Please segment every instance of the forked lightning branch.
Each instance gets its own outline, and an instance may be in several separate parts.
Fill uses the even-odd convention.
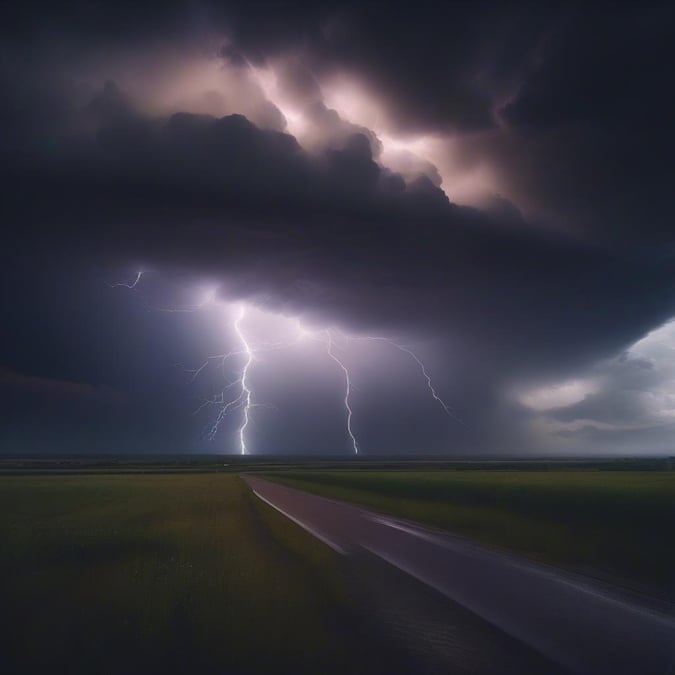
[[[359,454],[361,448],[353,428],[354,411],[352,407],[352,374],[343,354],[349,349],[350,342],[363,342],[378,343],[397,350],[415,363],[428,388],[431,398],[445,414],[457,422],[462,423],[452,409],[438,394],[424,363],[410,348],[390,338],[379,336],[351,335],[334,328],[310,329],[297,320],[293,321],[296,337],[282,341],[273,341],[257,344],[248,336],[246,327],[247,305],[242,302],[237,304],[232,323],[232,328],[238,342],[236,349],[207,358],[199,367],[189,371],[192,382],[213,367],[219,367],[223,370],[224,384],[218,392],[204,401],[193,413],[198,413],[209,407],[217,410],[204,435],[213,442],[218,435],[223,420],[230,415],[240,415],[240,421],[236,435],[239,453],[243,455],[249,454],[248,432],[250,425],[254,422],[255,408],[266,407],[264,403],[258,402],[251,387],[251,373],[257,367],[263,367],[257,357],[258,353],[286,349],[308,338],[325,346],[326,355],[339,371],[344,387],[343,400],[346,436],[355,455]],[[161,307],[157,311],[174,312],[193,312],[215,303],[230,311],[232,304],[218,301],[213,291],[201,303],[186,307]],[[136,290],[144,275],[140,270],[131,282],[110,284],[111,286]],[[234,380],[225,379],[224,374],[228,366],[238,374]]]

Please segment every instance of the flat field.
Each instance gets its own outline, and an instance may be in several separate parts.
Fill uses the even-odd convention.
[[[332,551],[253,496],[240,478],[235,474],[189,475],[17,476],[0,478],[0,651],[3,673],[57,672],[78,673],[332,673],[377,671],[376,654],[360,635]]]
[[[290,486],[330,497],[360,504],[374,510],[433,525],[487,544],[516,552],[546,562],[592,575],[670,600],[675,599],[675,471],[612,471],[592,470],[498,471],[492,470],[362,471],[290,471],[266,476]]]

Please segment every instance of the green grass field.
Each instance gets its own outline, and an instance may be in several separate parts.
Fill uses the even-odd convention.
[[[57,672],[80,673],[322,673],[391,672],[391,663],[383,662],[377,641],[362,633],[361,614],[342,573],[340,560],[325,546],[253,496],[236,473],[130,474],[0,476],[0,663],[3,673]],[[662,471],[385,471],[279,470],[268,476],[290,485],[440,527],[535,558],[620,581],[672,599],[675,563],[675,473]]]
[[[291,471],[267,476],[291,486],[335,498],[358,503],[378,511],[437,526],[485,543],[616,582],[669,599],[675,600],[675,471],[469,471]]]
[[[334,553],[253,496],[238,475],[206,474],[202,475],[0,477],[0,647],[2,672],[135,673],[254,673],[293,672],[314,673],[373,672],[376,656],[366,652],[366,639],[359,637]]]

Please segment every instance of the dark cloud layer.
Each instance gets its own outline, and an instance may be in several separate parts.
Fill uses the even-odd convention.
[[[135,391],[140,400],[163,363],[156,353],[147,363],[142,344],[132,341],[117,354],[122,367],[101,359],[130,315],[118,300],[85,316],[98,301],[84,285],[101,283],[110,272],[146,265],[175,280],[219,280],[230,298],[251,298],[274,311],[304,315],[359,331],[378,331],[434,342],[439,383],[459,401],[467,422],[439,442],[433,422],[422,441],[431,450],[535,452],[534,440],[522,427],[530,418],[509,399],[513,383],[563,380],[618,354],[675,314],[670,187],[672,139],[665,75],[673,17],[665,7],[568,9],[545,12],[522,6],[452,4],[442,12],[421,2],[413,15],[375,2],[354,8],[329,2],[306,10],[299,4],[205,6],[148,4],[118,13],[73,3],[58,13],[38,3],[28,12],[16,7],[5,30],[14,34],[1,54],[5,96],[1,105],[3,217],[10,233],[1,294],[13,324],[4,337],[4,367],[31,376],[86,382]],[[220,56],[234,68],[258,67],[291,54],[282,89],[325,134],[311,152],[278,122],[284,115],[269,101],[259,126],[242,114],[215,116],[180,111],[150,112],[113,80],[85,88],[65,67],[72,55],[137,48],[161,39],[183,44],[207,32],[217,33],[225,46]],[[380,140],[374,130],[342,119],[322,98],[319,84],[344,73],[355,77],[383,104],[387,132],[440,134],[461,149],[463,162],[484,161],[511,191],[482,209],[454,204],[428,175],[403,176],[379,163]],[[182,406],[181,382],[167,375],[167,394],[155,399],[145,414],[156,423]],[[179,345],[166,323],[136,316],[132,319],[167,346],[166,361]],[[604,415],[591,407],[609,399],[599,393],[555,416],[559,422]],[[144,442],[142,405],[123,436],[136,447]],[[50,315],[42,333],[27,310]],[[381,420],[362,430],[376,446]],[[119,414],[102,411],[100,429],[108,429]],[[164,435],[146,430],[149,444],[162,445]],[[14,429],[2,443],[6,450],[22,436]],[[35,36],[31,50],[20,44],[22,34]],[[40,11],[50,27],[37,26],[33,17]],[[417,430],[395,450],[410,449]],[[58,68],[49,59],[50,49],[60,53]],[[88,336],[83,353],[72,349]],[[84,436],[96,438],[96,423]]]

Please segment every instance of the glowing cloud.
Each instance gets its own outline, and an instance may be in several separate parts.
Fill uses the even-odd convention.
[[[254,338],[246,325],[250,306],[240,302],[235,305],[217,299],[217,289],[211,287],[201,290],[201,299],[193,305],[157,308],[163,312],[195,312],[210,307],[222,308],[238,343],[237,349],[209,357],[197,368],[185,370],[193,383],[215,366],[222,370],[223,384],[217,393],[208,398],[194,411],[195,415],[206,409],[215,407],[217,411],[215,419],[207,428],[204,436],[212,442],[217,436],[224,419],[230,414],[241,413],[242,418],[237,430],[238,452],[243,455],[250,453],[247,432],[252,422],[252,410],[266,405],[255,401],[250,376],[258,354],[284,350],[300,344],[306,339],[324,345],[327,357],[337,365],[344,379],[344,392],[343,403],[346,416],[346,433],[354,454],[359,454],[360,447],[353,429],[352,376],[349,367],[338,351],[346,351],[351,344],[362,342],[387,345],[403,353],[415,363],[421,374],[432,397],[442,408],[447,415],[459,421],[449,405],[440,397],[422,360],[409,348],[387,337],[350,335],[333,328],[308,328],[297,318],[288,318],[256,308],[254,313],[265,320],[263,329],[266,334],[270,333],[269,320],[273,318],[271,339],[261,340],[258,335]],[[129,283],[112,284],[113,287],[122,287],[136,291],[142,275],[139,271],[135,280]],[[228,374],[232,369],[238,374],[232,380]],[[335,335],[339,336],[340,345],[336,343]]]
[[[382,166],[399,173],[408,181],[425,174],[453,200],[478,205],[490,194],[507,192],[485,166],[467,167],[459,160],[466,155],[466,147],[458,145],[459,139],[449,134],[404,136],[393,126],[388,105],[354,75],[343,72],[328,76],[311,72],[301,55],[278,55],[267,60],[264,65],[253,63],[240,54],[235,60],[223,55],[222,46],[226,38],[212,36],[200,49],[184,51],[162,48],[108,57],[102,62],[95,59],[79,65],[76,70],[78,79],[97,87],[103,79],[113,79],[133,108],[151,115],[169,115],[180,112],[221,116],[241,113],[260,128],[288,131],[309,152],[320,152],[328,148],[341,147],[348,135],[364,131],[372,141],[375,160]],[[292,73],[301,72],[312,84],[306,88],[294,86]]]
[[[520,392],[517,396],[518,401],[523,405],[533,410],[544,411],[568,407],[578,403],[597,390],[597,383],[593,380],[577,379],[534,388]]]

